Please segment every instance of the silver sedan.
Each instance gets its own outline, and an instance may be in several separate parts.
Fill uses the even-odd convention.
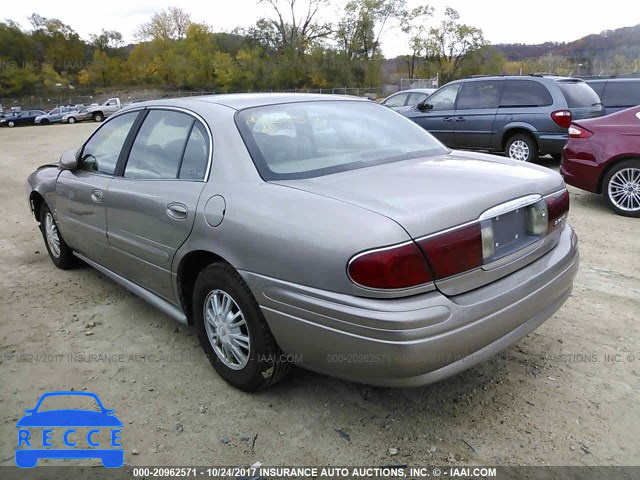
[[[548,169],[489,155],[449,150],[416,124],[388,109],[365,100],[335,96],[283,94],[239,94],[139,103],[112,116],[76,150],[64,153],[58,165],[42,166],[27,179],[28,199],[54,265],[66,269],[83,260],[178,321],[195,325],[204,349],[216,371],[233,386],[253,392],[281,380],[292,363],[341,378],[375,385],[410,386],[427,384],[462,371],[514,343],[548,319],[569,297],[578,267],[577,238],[567,221],[570,198],[560,175]]]

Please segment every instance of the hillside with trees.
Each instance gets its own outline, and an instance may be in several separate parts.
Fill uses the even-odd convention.
[[[135,32],[135,43],[124,45],[122,32],[104,30],[84,39],[60,19],[43,17],[35,13],[29,17],[30,27],[25,29],[13,20],[0,21],[0,97],[68,92],[93,92],[131,86],[166,90],[230,92],[240,91],[310,89],[341,87],[378,87],[384,84],[399,84],[399,78],[429,78],[438,75],[441,83],[474,74],[523,73],[550,71],[561,74],[628,73],[640,69],[640,26],[619,29],[585,37],[570,43],[546,43],[539,45],[489,45],[479,27],[462,23],[457,11],[448,7],[438,13],[428,6],[409,8],[405,0],[351,0],[344,3],[335,23],[321,21],[323,9],[332,8],[329,0],[256,0],[268,7],[269,15],[247,28],[237,28],[229,32],[215,32],[208,24],[193,22],[188,11],[173,6],[157,12]],[[387,32],[402,31],[407,39],[407,54],[393,59],[384,59],[382,40]]]

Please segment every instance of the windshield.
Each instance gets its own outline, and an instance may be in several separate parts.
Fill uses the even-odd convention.
[[[373,103],[352,101],[321,101],[283,104],[246,109],[238,113],[236,123],[260,174],[264,180],[277,180],[309,178],[413,158],[447,153],[448,149],[424,130],[411,121],[386,108]]]
[[[601,101],[597,93],[585,82],[577,82],[573,81],[565,82],[562,81],[557,83],[565,97],[569,108],[589,107],[593,106],[600,105]]]

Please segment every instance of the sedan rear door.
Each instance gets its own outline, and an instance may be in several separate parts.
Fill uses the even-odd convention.
[[[109,187],[109,200],[106,206],[109,244],[112,256],[110,268],[130,280],[170,301],[174,299],[171,284],[171,263],[176,252],[188,237],[193,226],[197,204],[208,174],[211,151],[211,138],[208,128],[202,120],[185,111],[158,108],[148,110],[126,158],[119,164],[117,173]]]

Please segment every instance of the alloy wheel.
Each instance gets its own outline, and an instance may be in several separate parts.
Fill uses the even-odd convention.
[[[60,240],[58,232],[57,227],[51,213],[47,213],[45,217],[45,232],[48,245],[52,254],[55,258],[59,258],[61,253]]]
[[[629,168],[624,168],[615,173],[609,182],[608,187],[608,191],[609,197],[612,203],[621,210],[628,212],[635,212],[640,211],[640,169],[631,167]]]
[[[222,363],[233,370],[242,370],[249,361],[251,345],[248,329],[243,312],[232,297],[222,290],[217,289],[210,292],[205,300],[203,314],[206,332],[210,343],[214,351]]]

